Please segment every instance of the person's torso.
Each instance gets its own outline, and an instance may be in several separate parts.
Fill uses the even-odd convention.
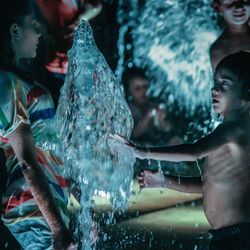
[[[208,156],[206,166],[204,173],[203,189],[204,195],[204,210],[210,225],[215,229],[243,222],[250,221],[250,163],[250,123],[243,119],[241,122],[241,130],[243,131],[236,141],[234,141],[227,143]]]

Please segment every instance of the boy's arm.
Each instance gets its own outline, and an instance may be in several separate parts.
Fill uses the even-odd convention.
[[[202,182],[201,177],[176,177],[168,175],[165,175],[165,180],[166,186],[167,188],[182,192],[191,193],[202,194]]]
[[[168,175],[164,175],[163,173],[150,171],[148,170],[144,170],[138,178],[140,186],[143,188],[161,188],[165,187],[171,189],[182,192],[191,193],[202,194],[202,182],[201,177],[176,177]]]
[[[221,124],[210,134],[201,139],[194,143],[175,145],[176,146],[158,147],[147,148],[139,147],[135,147],[130,144],[128,145],[132,150],[135,157],[142,159],[148,159],[148,158],[156,160],[165,161],[175,162],[190,161],[194,161],[205,157],[225,144],[233,140],[237,133],[236,129],[233,124]]]

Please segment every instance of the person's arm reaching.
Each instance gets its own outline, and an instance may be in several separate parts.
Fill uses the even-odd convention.
[[[8,136],[9,141],[21,166],[22,166],[22,171],[28,184],[29,184],[31,192],[40,210],[52,231],[54,239],[54,249],[68,249],[69,245],[73,242],[73,239],[62,219],[61,215],[52,195],[50,188],[45,176],[40,167],[36,159],[34,145],[30,125],[24,123],[20,123],[20,125],[13,131]]]
[[[166,175],[165,176],[165,180],[166,186],[167,188],[175,190],[181,192],[189,193],[202,194],[202,181],[200,177],[177,177]]]
[[[153,188],[158,187],[162,188],[164,187],[175,190],[180,192],[191,193],[202,194],[202,182],[201,177],[178,177],[167,175],[162,174],[164,173],[157,172],[153,172],[148,170],[144,170],[138,178],[140,186],[143,188]]]
[[[125,139],[121,137],[116,135],[111,137],[120,141],[131,149],[135,157],[141,159],[151,159],[163,161],[177,162],[190,161],[194,161],[205,157],[223,145],[233,140],[232,133],[234,124],[229,124],[223,125],[221,124],[210,134],[201,139],[195,143],[183,144],[173,146],[159,147],[150,147],[146,148],[142,147],[138,147],[132,144]]]

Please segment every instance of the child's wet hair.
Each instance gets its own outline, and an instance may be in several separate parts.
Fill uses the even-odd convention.
[[[242,84],[242,90],[241,88],[242,98],[243,100],[250,101],[250,52],[245,52],[241,51],[234,54],[232,54],[223,58],[217,66],[215,70],[216,73],[219,70],[227,71],[228,72],[237,80],[239,84]]]

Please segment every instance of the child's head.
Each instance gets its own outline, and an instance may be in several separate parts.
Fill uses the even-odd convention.
[[[146,76],[144,71],[141,69],[134,67],[129,69],[128,69],[124,72],[123,77],[123,82],[127,96],[131,97],[133,101],[139,105],[141,105],[145,104],[148,100],[147,92],[149,87],[149,80]]]
[[[224,19],[227,24],[232,25],[240,25],[247,24],[250,16],[250,0],[213,0],[213,6],[217,13],[219,13]]]
[[[244,52],[243,51],[230,55],[221,60],[221,61],[217,66],[215,70],[215,84],[212,90],[213,107],[215,111],[223,115],[229,111],[239,108],[243,104],[241,103],[250,102],[250,53]]]
[[[16,59],[25,58],[32,58],[36,55],[36,51],[40,34],[38,30],[38,25],[34,17],[34,14],[32,6],[29,0],[9,0],[7,1],[2,1],[0,11],[0,58],[1,64],[6,64],[11,65]]]

